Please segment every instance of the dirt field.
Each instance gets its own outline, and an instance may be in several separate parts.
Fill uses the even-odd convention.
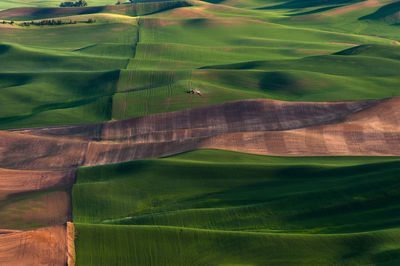
[[[17,193],[41,190],[74,183],[75,168],[84,165],[98,165],[171,155],[197,149],[221,149],[267,155],[305,156],[360,155],[400,155],[400,97],[392,99],[346,102],[317,103],[287,102],[268,100],[250,100],[227,103],[201,108],[180,111],[99,124],[0,131],[0,197],[4,199]],[[65,265],[67,258],[72,264],[74,260],[73,245],[73,229],[71,224],[68,235],[64,225],[26,232],[0,230],[0,265],[19,265],[33,261],[35,265]],[[70,220],[70,199],[67,191],[51,192],[32,199],[9,203],[0,208],[2,229],[16,229],[6,225],[19,224],[23,227],[33,223],[47,225],[60,225]],[[70,242],[67,253],[65,240],[67,236]]]
[[[399,144],[397,140],[400,136],[400,112],[397,107],[400,103],[400,97],[390,99],[348,102],[312,103],[274,101],[270,100],[251,100],[226,103],[207,107],[135,118],[127,120],[98,124],[19,130],[0,133],[0,143],[2,137],[7,140],[0,154],[0,166],[17,169],[58,169],[75,167],[81,165],[94,165],[165,156],[196,149],[207,148],[223,149],[269,155],[313,156],[354,155],[400,155]],[[25,161],[19,160],[23,152]],[[15,145],[20,145],[21,149],[15,149]]]
[[[132,143],[142,143],[181,140],[187,138],[212,136],[223,133],[262,131],[279,131],[343,122],[349,115],[362,111],[384,102],[387,100],[378,100],[347,102],[327,102],[323,103],[289,102],[270,100],[246,100],[220,104],[206,107],[152,115],[125,120],[100,124],[70,126],[58,127],[15,130],[10,132],[42,136],[54,136],[72,139],[99,141],[128,141]]]
[[[87,143],[73,141],[66,139],[42,137],[27,135],[9,133],[9,132],[0,131],[0,168],[13,169],[40,170],[61,169],[72,168],[84,164],[84,155],[87,148]]]
[[[44,190],[52,187],[56,187],[64,185],[73,184],[75,177],[75,170],[61,171],[40,171],[18,170],[0,169],[0,200],[4,200],[11,195],[23,192],[35,191],[40,190]]]
[[[31,229],[48,226],[61,225],[71,220],[71,196],[69,191],[56,191],[54,192],[47,193],[33,197],[22,198],[9,202],[2,203],[0,207],[0,224],[2,229]]]
[[[22,265],[33,265],[37,266],[42,265],[66,265],[67,259],[66,230],[66,226],[54,226],[31,231],[19,232],[0,233],[0,265],[11,265],[15,266]]]

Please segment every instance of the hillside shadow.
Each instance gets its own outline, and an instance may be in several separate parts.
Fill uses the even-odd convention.
[[[5,44],[0,43],[0,55],[7,53],[11,48],[11,45]]]
[[[376,20],[383,19],[398,12],[400,12],[400,2],[396,2],[384,6],[380,8],[376,11],[375,12],[365,16],[359,18],[359,20]]]
[[[302,86],[299,83],[297,79],[289,74],[282,72],[266,72],[262,77],[259,82],[259,86],[261,90],[266,91],[271,91],[276,92],[293,95],[301,95]]]
[[[219,4],[223,2],[225,2],[225,0],[204,0],[204,2],[206,2],[214,4]]]
[[[324,0],[308,0],[302,1],[296,0],[292,0],[284,3],[272,6],[261,7],[256,9],[262,10],[277,9],[292,9],[305,8],[320,7],[328,5],[336,5],[351,4],[363,1],[361,0],[336,0],[332,1]]]

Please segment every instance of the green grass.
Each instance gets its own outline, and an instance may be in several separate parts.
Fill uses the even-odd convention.
[[[13,31],[1,36],[0,40],[5,40],[9,42],[0,44],[0,59],[8,64],[0,65],[0,86],[3,103],[0,109],[0,125],[1,129],[87,123],[91,123],[110,120],[112,116],[112,98],[117,89],[120,69],[125,67],[133,53],[137,35],[137,26],[135,22],[129,23],[119,23],[96,25],[85,25],[77,27],[33,27],[28,30],[23,29],[21,34]],[[24,45],[11,43],[21,39],[25,40]],[[101,38],[107,43],[92,44]],[[62,41],[64,37],[66,41]]]
[[[400,46],[395,41],[400,32],[386,20],[362,18],[375,12],[383,13],[379,7],[356,10],[339,16],[324,16],[330,7],[354,3],[338,1],[329,4],[319,1],[302,2],[294,1],[254,1],[239,2],[223,1],[217,5],[176,1],[154,2],[92,8],[105,2],[90,2],[90,9],[29,9],[22,14],[5,11],[0,14],[14,14],[18,20],[28,20],[62,16],[62,20],[77,20],[79,24],[58,26],[0,26],[0,59],[8,63],[0,66],[0,84],[5,84],[0,91],[0,97],[7,99],[6,107],[0,109],[0,129],[100,122],[114,119],[123,119],[156,113],[167,112],[244,99],[265,98],[271,99],[313,101],[350,100],[391,97],[398,95],[399,79],[398,75]],[[89,94],[79,84],[69,98],[60,97],[59,87],[64,95],[64,87],[74,87],[77,82],[75,77],[69,82],[62,77],[61,72],[87,77],[79,77],[85,85],[90,82]],[[95,80],[89,77],[93,72],[106,74],[113,71],[122,73],[106,81],[106,85],[113,88],[104,92],[103,79]],[[31,79],[14,88],[14,74],[29,75]],[[51,2],[29,1],[24,6],[50,6]],[[189,89],[199,89],[204,97],[186,94]],[[298,15],[306,12],[323,16],[317,20],[313,17]],[[96,18],[97,22],[93,24],[83,23],[89,18]],[[347,49],[354,44],[361,44],[361,48]],[[20,90],[29,95],[27,104]],[[88,113],[88,117],[82,118],[81,113]],[[305,5],[300,9],[294,6]]]
[[[183,16],[172,20],[169,12],[142,18],[140,26],[140,40],[137,46],[136,55],[127,67],[132,72],[130,81],[124,78],[124,86],[136,88],[135,73],[147,71],[153,74],[148,80],[158,80],[162,79],[159,75],[166,71],[176,70],[176,73],[191,71],[191,75],[184,78],[171,75],[168,85],[163,82],[150,86],[145,90],[132,91],[128,93],[116,94],[114,98],[114,106],[124,107],[114,109],[113,118],[121,119],[154,113],[173,111],[240,99],[259,98],[267,98],[287,100],[322,101],[329,100],[349,100],[390,97],[398,95],[398,75],[395,69],[399,68],[399,62],[393,55],[397,54],[400,48],[393,45],[391,40],[367,35],[337,32],[304,27],[298,27],[294,24],[287,25],[279,24],[286,19],[277,13],[238,9],[221,12],[211,10],[206,13],[214,17],[198,19]],[[339,43],[360,44],[375,43],[388,50],[387,55],[382,57],[379,52],[371,59],[361,55],[344,57],[333,54],[347,48]],[[192,88],[199,88],[205,97],[201,99],[185,96],[185,91]],[[249,70],[244,62],[259,62],[265,60],[265,66]],[[233,61],[246,66],[233,69],[229,67]],[[217,70],[211,65],[228,65],[224,71]],[[164,25],[156,23],[156,19],[165,19]],[[195,11],[197,7],[189,7],[182,9]],[[248,16],[249,21],[244,20],[239,14]],[[266,23],[270,19],[273,23]]]
[[[36,73],[32,72],[10,73],[4,73],[0,74],[0,79],[5,83],[0,83],[0,87],[3,95],[3,103],[0,108],[0,128],[15,127],[45,126],[50,124],[57,125],[80,123],[88,123],[96,121],[106,121],[111,119],[111,115],[112,103],[111,98],[116,89],[115,84],[119,77],[119,71],[101,72],[86,72],[66,71],[64,72],[58,72]],[[36,90],[31,90],[33,86]]]
[[[6,9],[20,7],[59,7],[59,6],[62,1],[58,0],[2,0],[0,4],[0,10],[2,9]],[[92,6],[97,5],[95,6],[104,5],[111,5],[116,3],[116,1],[108,0],[90,0],[88,1],[91,7]]]
[[[400,235],[399,230],[385,230],[368,233],[341,235],[303,235],[250,233],[191,229],[172,227],[146,226],[117,226],[76,224],[77,234],[76,246],[77,250],[77,265],[236,265],[370,265],[396,265],[400,258],[398,239]]]
[[[145,224],[181,226],[207,229],[265,231],[338,233],[373,230],[396,226],[399,218],[395,214],[399,207],[399,194],[395,192],[399,184],[396,172],[400,169],[399,159],[389,158],[306,158],[300,159],[267,157],[237,154],[220,151],[197,151],[178,156],[164,159],[148,160],[112,165],[80,168],[73,191],[74,221],[88,223]],[[207,161],[196,159],[207,157]]]
[[[218,265],[223,263],[261,265],[270,260],[277,263],[292,264],[296,262],[304,265],[317,264],[361,264],[374,263],[381,251],[394,248],[391,243],[398,233],[400,200],[398,174],[400,167],[400,159],[389,157],[320,157],[298,158],[261,156],[214,150],[201,150],[161,159],[147,160],[111,165],[80,168],[72,193],[73,205],[73,221],[77,223],[78,237],[77,241],[78,265],[106,265],[120,256],[123,264],[160,265]],[[384,257],[388,261],[398,259],[397,251]],[[322,248],[318,254],[311,253],[319,244]],[[289,249],[298,250],[286,257]],[[274,249],[273,253],[264,253],[270,248]],[[107,250],[101,256],[98,250]],[[378,237],[374,237],[382,234],[388,237]],[[257,243],[251,248],[249,243]]]
[[[6,0],[0,2],[0,10],[17,7],[30,8],[0,12],[0,19],[24,21],[58,18],[64,21],[77,20],[78,24],[57,26],[28,26],[0,24],[0,129],[21,128],[102,122],[203,106],[236,100],[260,98],[313,101],[352,100],[398,96],[400,60],[398,4],[390,0],[382,6],[357,9],[331,17],[328,13],[338,7],[350,5],[359,2],[343,0],[331,1],[266,0],[185,2],[181,1],[154,1],[118,6],[108,0],[90,0],[88,9],[57,9],[59,0]],[[92,167],[80,167],[72,193],[73,217],[77,230],[77,265],[396,265],[400,263],[399,240],[400,206],[399,159],[387,157],[337,157],[281,158],[209,150],[191,152],[166,158]],[[33,210],[43,210],[43,200],[55,193],[64,193],[63,189],[43,193],[14,196],[0,203],[0,223],[2,227],[28,229],[51,225],[46,219],[27,219]],[[199,89],[204,96],[191,95],[186,92],[191,89]],[[90,18],[96,19],[96,24],[85,23]]]
[[[111,4],[109,2],[102,5],[90,1],[91,5],[87,7],[65,8],[60,8],[56,5],[49,7],[40,7],[32,6],[32,8],[24,8],[7,10],[0,11],[0,18],[2,19],[20,21],[29,20],[55,18],[69,16],[73,16],[85,14],[89,14],[92,15],[102,13],[108,13],[132,16],[139,16],[156,13],[175,8],[183,7],[192,5],[188,2],[183,0],[170,0],[166,1],[137,1],[136,3],[132,4],[125,3],[120,5],[115,5],[116,2]],[[1,10],[1,4],[0,9]]]

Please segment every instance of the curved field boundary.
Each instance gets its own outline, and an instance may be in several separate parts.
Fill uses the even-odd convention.
[[[0,152],[0,166],[4,168],[17,169],[59,169],[72,168],[84,165],[95,165],[166,156],[197,149],[222,149],[267,155],[300,156],[370,155],[381,156],[400,156],[400,143],[396,140],[400,139],[400,97],[392,99],[333,103],[294,103],[264,100],[252,100],[227,103],[201,108],[136,118],[124,121],[99,124],[18,130],[11,132],[0,132],[0,143],[3,148]]]
[[[251,100],[226,103],[207,107],[135,118],[123,121],[86,125],[4,131],[0,131],[0,172],[5,178],[0,178],[1,189],[9,193],[35,191],[74,183],[75,168],[85,165],[99,165],[166,156],[198,149],[220,149],[267,155],[297,156],[370,155],[386,156],[393,155],[400,156],[400,113],[399,109],[400,97],[390,99],[347,102],[317,103],[288,102],[265,100]],[[1,231],[0,238],[0,263],[16,265],[34,260],[35,265],[62,264],[74,264],[73,229],[70,223],[68,226],[58,226],[25,232]],[[45,223],[56,218],[42,215],[38,222]],[[70,209],[70,199],[64,196],[63,200]],[[66,220],[56,220],[61,224]],[[38,257],[31,257],[44,253]]]
[[[281,131],[344,122],[349,115],[369,109],[388,100],[371,100],[348,102],[324,102],[320,103],[304,102],[288,102],[273,100],[248,100],[224,103],[205,107],[139,117],[126,120],[96,124],[69,126],[8,130],[12,132],[41,136],[62,137],[86,140],[98,140],[128,141],[138,143],[168,141],[176,140],[178,136],[172,136],[175,133],[189,130],[193,133],[185,138],[204,137],[224,133],[262,131]],[[168,139],[167,132],[171,135]]]

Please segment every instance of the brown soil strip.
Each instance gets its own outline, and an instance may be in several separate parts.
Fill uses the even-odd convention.
[[[301,102],[288,102],[272,100],[245,100],[174,112],[158,114],[101,124],[83,125],[45,128],[21,129],[12,131],[17,133],[41,136],[54,136],[73,139],[90,140],[127,141],[141,143],[180,140],[187,138],[210,136],[223,133],[258,131],[279,131],[341,122],[349,115],[379,104],[386,100],[377,100],[346,102],[323,102],[319,103]]]
[[[66,265],[67,261],[66,226],[54,226],[31,231],[21,232],[14,232],[6,234],[0,234],[0,265],[7,265],[20,266],[33,265],[38,266],[43,265]]]
[[[306,102],[288,102],[268,100],[250,100],[219,104],[206,107],[148,116],[100,124],[18,130],[14,132],[0,132],[0,144],[2,138],[7,139],[0,154],[0,166],[7,164],[7,168],[24,169],[51,169],[75,167],[81,165],[95,165],[158,157],[201,148],[214,148],[273,155],[287,155],[300,156],[323,155],[329,156],[340,155],[400,155],[400,149],[395,149],[390,143],[396,144],[395,139],[400,133],[400,97],[390,99],[361,101],[312,103]],[[277,151],[274,147],[282,147]],[[17,144],[20,149],[14,149]],[[265,147],[259,143],[265,143]]]
[[[9,132],[0,131],[0,168],[15,169],[43,170],[72,168],[83,164],[84,156],[87,147],[87,143],[61,139],[57,138],[39,137],[35,136],[9,133]]]
[[[0,200],[2,200],[13,194],[32,191],[45,190],[53,187],[57,187],[65,185],[69,185],[74,183],[75,175],[76,170],[60,171],[37,171],[17,170],[1,169],[0,167]]]
[[[275,101],[271,100],[249,100],[226,103],[205,107],[99,124],[27,129],[10,131],[0,131],[0,196],[7,199],[0,208],[0,223],[3,228],[27,228],[39,225],[45,226],[63,224],[71,219],[70,194],[66,191],[57,191],[17,201],[12,200],[16,193],[27,193],[73,183],[76,167],[83,165],[96,165],[121,162],[166,156],[197,149],[221,149],[258,154],[286,156],[379,155],[383,156],[400,155],[400,97],[390,99],[347,102],[328,102],[320,103]],[[0,230],[0,265],[66,265],[74,265],[74,235],[73,224],[66,226],[58,226],[27,232]]]
[[[17,200],[1,202],[0,209],[0,224],[2,229],[23,229],[23,230],[56,225],[61,225],[71,220],[71,196],[69,191],[56,191],[40,195],[17,198]]]

